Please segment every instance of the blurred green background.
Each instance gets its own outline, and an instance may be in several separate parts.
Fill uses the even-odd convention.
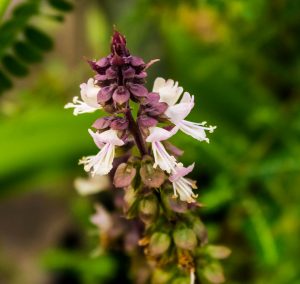
[[[93,209],[92,201],[78,196],[73,187],[73,180],[78,176],[84,176],[82,168],[77,165],[78,157],[96,151],[87,131],[98,114],[75,117],[62,107],[75,95],[79,95],[79,84],[94,75],[83,58],[99,58],[109,53],[109,45],[113,23],[126,35],[131,52],[148,60],[158,58],[162,59],[150,70],[147,84],[150,90],[156,76],[177,80],[186,90],[195,95],[196,106],[189,120],[206,121],[219,127],[210,137],[211,144],[201,143],[179,133],[172,140],[185,151],[182,161],[186,164],[196,162],[193,179],[197,179],[203,204],[202,218],[207,226],[211,243],[223,243],[232,249],[232,256],[223,263],[228,283],[275,284],[300,284],[299,258],[300,254],[299,193],[300,181],[300,1],[294,0],[197,0],[193,1],[167,0],[107,0],[75,1],[73,9],[65,0],[34,0],[14,1],[0,0],[0,150],[0,283],[32,284],[105,283],[133,283],[126,274],[128,268],[120,256],[104,254],[97,258],[90,257],[97,244],[96,232],[88,219]]]

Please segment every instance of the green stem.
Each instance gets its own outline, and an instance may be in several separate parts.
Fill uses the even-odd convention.
[[[10,2],[10,0],[1,0],[0,3],[0,24],[2,21],[2,19],[8,6]]]

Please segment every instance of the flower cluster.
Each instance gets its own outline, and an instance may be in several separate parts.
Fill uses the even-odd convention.
[[[84,165],[84,169],[94,175],[106,175],[112,170],[115,153],[115,147],[119,147],[130,143],[134,140],[139,149],[142,156],[149,155],[154,157],[153,168],[158,167],[169,175],[169,180],[173,185],[175,197],[179,196],[182,201],[195,202],[196,194],[191,190],[195,188],[195,183],[184,177],[193,170],[193,165],[186,168],[176,160],[174,155],[166,150],[164,142],[179,131],[191,136],[197,140],[209,142],[205,131],[213,132],[216,126],[206,126],[206,122],[198,123],[185,120],[188,115],[194,107],[194,97],[187,92],[183,92],[183,88],[171,79],[167,80],[158,77],[155,81],[152,92],[148,92],[144,85],[147,74],[147,69],[154,61],[147,64],[139,57],[131,56],[126,46],[126,40],[120,33],[115,32],[111,46],[112,54],[97,61],[88,61],[92,68],[97,74],[85,84],[81,84],[81,100],[74,96],[73,103],[68,103],[65,108],[74,108],[74,115],[91,112],[102,109],[111,114],[97,120],[93,125],[94,132],[89,128],[89,132],[100,151],[94,156],[83,157],[79,163]],[[136,121],[132,115],[131,100],[139,106]],[[158,123],[166,125],[158,128]]]
[[[145,85],[147,74],[147,70],[156,60],[145,63],[141,58],[131,55],[126,45],[125,37],[115,30],[111,44],[111,54],[99,60],[93,60],[87,61],[96,74],[85,83],[81,84],[81,99],[74,97],[73,102],[67,104],[64,108],[73,108],[74,115],[93,112],[99,110],[108,114],[96,120],[88,131],[99,150],[96,155],[83,157],[79,162],[92,177],[110,175],[115,188],[124,188],[125,192],[121,205],[128,218],[136,217],[143,221],[146,231],[143,238],[139,240],[139,245],[145,246],[145,254],[151,259],[155,258],[158,263],[162,262],[161,255],[171,247],[171,241],[169,235],[173,233],[174,242],[179,250],[178,262],[184,267],[183,263],[186,258],[191,259],[187,265],[191,279],[194,279],[195,266],[191,251],[195,249],[197,245],[206,243],[203,232],[199,227],[195,229],[185,228],[178,224],[173,229],[168,227],[169,233],[157,232],[156,226],[163,225],[167,218],[174,219],[176,215],[197,208],[197,194],[193,191],[196,187],[196,182],[185,177],[194,169],[194,163],[186,168],[177,159],[183,152],[167,140],[180,131],[200,141],[210,142],[206,132],[213,132],[216,126],[206,126],[206,122],[199,123],[186,120],[194,105],[195,98],[187,92],[176,82],[170,79],[166,80],[160,77],[155,80],[152,91],[148,91]],[[102,206],[97,205],[97,213],[92,220],[103,231],[115,230],[111,224],[109,215]],[[197,219],[192,222],[190,216],[187,222],[195,227]],[[134,145],[139,151],[139,155],[136,154]],[[167,206],[175,215],[169,213]],[[117,157],[116,152],[123,153]],[[168,195],[171,188],[173,193]]]

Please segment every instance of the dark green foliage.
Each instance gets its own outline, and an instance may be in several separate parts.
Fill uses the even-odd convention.
[[[25,30],[24,34],[28,41],[34,45],[38,48],[43,51],[48,51],[52,49],[54,44],[52,39],[45,33],[39,29],[32,26],[28,26]]]
[[[2,72],[0,70],[0,94],[2,90],[3,91],[4,91],[11,88],[13,84],[12,83],[10,79]]]
[[[16,55],[21,59],[26,62],[30,63],[34,63],[39,62],[41,61],[43,57],[41,52],[36,48],[27,42],[18,42],[13,46]]]
[[[73,5],[69,2],[64,0],[48,0],[49,4],[54,8],[60,11],[64,12],[68,12],[72,10],[73,9]]]
[[[32,16],[38,13],[39,6],[39,2],[41,1],[29,1],[31,2],[26,2],[19,5],[13,10],[13,16],[18,17],[23,17],[21,18],[28,17]]]
[[[42,61],[44,52],[50,51],[54,45],[52,38],[46,33],[31,23],[32,18],[45,17],[43,14],[43,9],[45,0],[25,0],[15,6],[9,19],[0,24],[0,60],[7,71],[11,74],[17,77],[21,77],[28,74],[28,67],[23,64],[31,64]],[[69,2],[63,1],[52,1],[51,6],[55,7],[62,12],[66,12],[71,10],[72,6]],[[11,84],[11,80],[5,75],[1,71],[1,79],[4,83],[0,88],[0,93],[4,92]],[[64,18],[63,14],[46,15],[46,16],[52,20],[62,22]],[[6,55],[13,51],[15,55]],[[21,38],[26,40],[20,40]]]
[[[17,77],[23,77],[27,75],[28,74],[28,70],[26,66],[24,65],[18,60],[14,57],[10,55],[7,55],[2,58],[2,63],[8,72]]]

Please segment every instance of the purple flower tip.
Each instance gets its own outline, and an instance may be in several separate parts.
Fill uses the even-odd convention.
[[[130,55],[128,50],[126,47],[126,40],[125,36],[124,36],[116,30],[115,29],[111,42],[111,51],[113,55],[117,55],[122,57],[124,56],[126,57]]]

